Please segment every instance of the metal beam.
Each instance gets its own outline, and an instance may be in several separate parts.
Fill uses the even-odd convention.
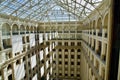
[[[29,2],[29,0],[27,1],[10,14],[11,15],[17,12],[19,9],[21,9],[21,7],[24,7]],[[31,0],[30,1],[31,1]]]
[[[31,13],[24,18],[27,18],[32,14],[38,11],[38,9],[42,8],[46,3],[45,3],[41,6],[39,6],[37,10],[35,10]],[[48,3],[51,1],[47,2]]]

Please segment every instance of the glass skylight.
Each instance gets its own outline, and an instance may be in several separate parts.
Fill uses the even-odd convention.
[[[90,13],[92,11],[103,1],[101,0],[1,0],[0,3],[0,14],[3,14],[15,16],[21,18],[32,20],[39,21],[71,21],[82,20],[86,18]]]

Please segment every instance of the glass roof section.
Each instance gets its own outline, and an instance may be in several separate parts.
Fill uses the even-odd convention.
[[[92,11],[104,0],[0,0],[0,14],[4,14],[12,16],[14,16],[25,19],[37,21],[76,21],[85,19],[91,12]]]

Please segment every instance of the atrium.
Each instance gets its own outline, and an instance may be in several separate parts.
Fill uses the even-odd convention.
[[[119,26],[120,22],[119,17],[120,12],[119,1],[117,0],[0,0],[0,80],[120,80],[120,53],[119,49],[120,47],[120,30]]]

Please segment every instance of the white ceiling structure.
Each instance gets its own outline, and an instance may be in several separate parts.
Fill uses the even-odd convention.
[[[14,16],[25,19],[37,21],[76,21],[85,19],[87,15],[88,16],[95,8],[96,10],[96,7],[104,0],[0,0],[0,14],[4,14],[12,16]]]

